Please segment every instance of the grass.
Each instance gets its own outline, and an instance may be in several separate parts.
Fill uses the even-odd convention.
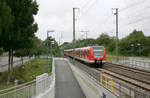
[[[11,79],[9,85],[7,84],[7,80],[8,72],[0,72],[0,90],[10,87],[14,86],[14,81],[17,80],[18,80],[19,85],[20,84],[34,80],[36,77],[37,76],[42,74],[45,73],[46,67],[46,59],[42,59],[44,58],[40,59],[34,59],[30,61],[23,64],[22,66],[13,68],[13,72],[11,72]],[[49,73],[51,72],[50,65],[50,61],[49,64]]]
[[[106,60],[109,62],[113,62],[111,61],[116,60],[116,56],[114,55],[108,55],[110,54],[106,55]],[[118,56],[119,58],[119,60],[128,60],[130,58],[126,56]]]
[[[106,58],[107,62],[112,62],[113,59],[112,55],[106,55]]]

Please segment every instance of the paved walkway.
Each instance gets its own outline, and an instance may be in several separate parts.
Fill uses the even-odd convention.
[[[8,57],[0,57],[0,72],[3,72],[8,70]],[[13,67],[20,66],[22,65],[22,60],[21,62],[20,58],[18,58],[14,57],[13,63]],[[28,60],[29,62],[29,58],[28,57],[24,57],[23,63],[27,62]],[[31,57],[31,59],[32,59],[32,58]]]
[[[55,59],[55,69],[56,77],[55,92],[55,98],[86,98],[77,81],[74,75],[73,74],[71,69],[68,63],[67,62],[67,61],[60,59]]]

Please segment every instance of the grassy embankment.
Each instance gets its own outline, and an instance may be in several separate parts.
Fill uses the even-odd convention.
[[[106,55],[106,61],[108,62],[112,62],[113,58],[112,55]]]
[[[116,60],[116,56],[114,55],[107,54],[106,57],[107,62],[113,62],[111,61]],[[119,56],[121,55],[118,56],[119,60],[128,60],[130,58],[126,56]]]
[[[16,67],[14,68],[12,73],[11,74],[11,80],[9,85],[7,85],[7,80],[8,72],[0,72],[0,90],[3,89],[13,86],[14,86],[14,81],[17,80],[18,80],[19,85],[20,84],[30,81],[34,80],[36,77],[37,76],[41,74],[45,73],[46,67],[46,59],[36,59],[32,60],[28,62],[25,63],[19,67]],[[49,72],[50,74],[51,70],[49,67]],[[50,62],[49,63],[50,65]]]

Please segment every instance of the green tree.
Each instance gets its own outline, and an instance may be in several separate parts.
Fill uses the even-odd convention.
[[[103,34],[105,33],[101,34],[96,40],[96,43],[99,45],[101,45],[105,47],[107,52],[110,52],[108,53],[112,52],[111,53],[114,52],[115,48],[115,37],[111,37],[107,34]]]
[[[22,49],[15,51],[15,54],[13,54],[17,57],[21,57],[22,65],[23,63],[23,57],[28,56],[28,54],[27,49]]]
[[[146,39],[146,38],[142,31],[138,31],[134,30],[130,35],[126,37],[121,40],[120,39],[119,45],[119,49],[121,54],[124,55],[128,55],[132,56],[130,55],[139,56],[139,48],[138,44],[142,45],[140,46],[141,50],[140,50],[143,56],[147,56],[146,55],[143,50],[143,46],[144,48],[146,44],[145,45]]]
[[[141,53],[142,55],[150,57],[150,36],[146,37],[146,39],[144,43],[145,44],[141,44]]]
[[[2,33],[1,31],[1,46],[6,50],[9,52],[9,61],[8,73],[9,71],[8,80],[8,84],[10,80],[10,73],[13,67],[13,51],[14,51],[25,48],[31,42],[33,37],[34,37],[34,33],[38,30],[36,22],[35,24],[34,21],[34,15],[36,15],[38,10],[38,6],[36,2],[37,1],[27,0],[15,0],[11,1],[9,0],[5,0],[7,5],[8,5],[10,9],[10,13],[12,17],[12,21],[8,28],[9,29],[4,29]]]
[[[11,10],[9,6],[8,6],[4,0],[0,0],[0,39],[3,37],[4,33],[2,33],[8,31],[10,24],[11,26],[12,21]],[[0,40],[0,45],[1,47],[2,40]]]
[[[41,40],[36,37],[34,37],[33,42],[33,46],[30,50],[29,48],[29,56],[38,55],[44,54],[44,53],[46,50],[45,46],[42,40]]]
[[[52,46],[53,50],[54,51],[52,51],[54,56],[60,56],[61,52],[59,47],[57,41],[51,37],[48,37],[48,44],[49,48],[48,52],[50,53],[50,47],[52,40],[54,42]],[[47,38],[44,42],[45,46],[45,51],[47,48],[46,49],[47,45],[46,42],[47,44]],[[46,55],[46,50],[45,53]]]

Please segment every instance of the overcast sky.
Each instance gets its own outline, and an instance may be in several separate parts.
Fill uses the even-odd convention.
[[[139,30],[143,30],[145,35],[150,35],[150,26],[149,28],[150,22],[150,0],[36,0],[39,5],[39,10],[38,15],[35,16],[35,20],[38,24],[39,29],[37,33],[36,34],[39,38],[43,40],[46,38],[46,34],[47,30],[55,30],[54,34],[49,34],[51,35],[58,41],[62,33],[62,42],[68,42],[72,41],[72,9],[73,7],[80,8],[80,10],[76,10],[76,39],[80,39],[85,38],[85,34],[83,32],[79,32],[84,30],[89,31],[88,34],[88,38],[97,38],[100,34],[105,33],[109,34],[111,36],[115,36],[115,16],[113,15],[114,11],[112,11],[112,8],[119,8],[119,38],[125,37],[135,29]]]

